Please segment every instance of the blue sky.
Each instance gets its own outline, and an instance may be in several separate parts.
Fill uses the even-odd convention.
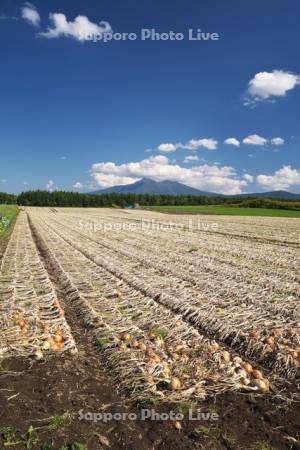
[[[146,175],[157,180],[172,179],[204,190],[231,193],[284,189],[300,193],[300,132],[299,128],[300,104],[300,71],[298,26],[300,17],[300,4],[298,0],[269,0],[261,1],[215,0],[115,1],[43,0],[27,3],[10,0],[2,0],[0,8],[1,95],[0,112],[0,191],[17,192],[37,188],[77,190],[82,191],[132,182]],[[154,29],[158,33],[178,32],[183,34],[182,40],[141,39],[142,29]],[[189,40],[189,29],[205,31],[209,40]],[[118,40],[114,33],[136,33],[136,40]],[[218,39],[210,39],[213,33],[218,33]],[[103,43],[104,36],[112,40]]]

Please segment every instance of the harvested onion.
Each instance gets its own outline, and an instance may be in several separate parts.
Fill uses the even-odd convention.
[[[125,342],[123,342],[119,344],[119,350],[121,350],[122,351],[127,349],[127,346]]]
[[[170,386],[171,390],[177,390],[181,388],[181,382],[178,377],[174,377],[171,379]]]
[[[275,341],[273,336],[269,336],[265,339],[265,343],[266,343],[271,346],[274,346],[275,342]]]
[[[182,428],[181,422],[179,421],[175,421],[174,425],[177,430],[181,430]]]
[[[255,379],[263,380],[261,379],[263,379],[263,375],[261,371],[257,369],[253,369],[252,374]]]
[[[151,339],[155,339],[156,338],[156,334],[152,331],[151,330],[148,334],[148,337]]]
[[[253,372],[253,368],[251,364],[247,362],[243,364],[243,367],[245,371],[249,374],[251,374]]]
[[[217,352],[220,348],[219,344],[215,342],[210,345],[208,347],[209,352],[213,353]]]
[[[222,356],[225,362],[228,362],[226,363],[230,362],[231,358],[230,353],[227,351],[223,351],[222,354]]]
[[[35,358],[38,360],[42,360],[44,357],[43,352],[39,349],[37,349],[34,353]]]
[[[269,391],[269,384],[266,380],[260,379],[256,379],[253,381],[253,385],[257,387],[262,393],[265,393]]]
[[[123,332],[122,334],[121,332],[120,339],[126,341],[132,340],[131,339],[131,335],[129,333],[125,332]]]
[[[62,331],[58,331],[55,333],[54,340],[55,342],[61,344],[63,343],[65,339],[64,338],[64,337],[61,332]]]

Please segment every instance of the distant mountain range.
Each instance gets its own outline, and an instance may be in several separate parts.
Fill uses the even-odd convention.
[[[115,186],[105,189],[92,192],[92,194],[120,193],[145,194],[177,195],[213,196],[218,195],[210,192],[201,191],[178,182],[172,181],[167,180],[158,182],[153,180],[149,178],[142,178],[142,179],[132,184]]]
[[[243,198],[250,197],[269,198],[280,199],[300,200],[300,194],[297,194],[282,190],[277,190],[279,191],[271,191],[260,193],[240,194],[231,197],[234,197]]]
[[[136,194],[149,194],[172,195],[184,195],[207,196],[223,196],[235,198],[257,197],[264,198],[287,199],[300,199],[300,194],[296,194],[285,191],[272,191],[260,193],[256,193],[232,195],[231,196],[209,192],[199,190],[178,182],[166,180],[157,182],[149,178],[142,178],[142,179],[134,183],[126,185],[119,185],[104,189],[90,192],[90,194],[98,195],[112,193],[118,193],[125,194],[129,193]]]

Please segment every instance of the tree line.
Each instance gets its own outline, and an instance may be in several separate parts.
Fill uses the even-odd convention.
[[[171,195],[133,194],[127,194],[113,193],[97,195],[65,191],[54,191],[37,190],[24,192],[18,195],[4,193],[0,193],[0,203],[9,204],[17,204],[21,206],[37,206],[60,207],[122,207],[138,205],[143,206],[163,206],[172,205],[176,206],[187,205],[234,205],[243,207],[285,209],[300,209],[300,201],[296,201],[287,199],[282,200],[277,199],[254,197],[236,197],[210,196]]]

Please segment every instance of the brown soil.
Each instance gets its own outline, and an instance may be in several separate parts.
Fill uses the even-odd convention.
[[[85,443],[88,450],[95,450],[104,448],[133,450],[148,449],[202,449],[221,450],[254,449],[261,450],[298,448],[295,440],[300,438],[299,422],[300,414],[300,404],[293,403],[292,405],[274,400],[270,395],[265,397],[228,393],[206,401],[199,406],[203,412],[213,412],[219,415],[219,421],[199,421],[183,420],[181,432],[175,428],[174,421],[123,421],[113,420],[107,423],[86,421],[79,421],[79,411],[89,412],[136,413],[139,418],[141,408],[153,408],[156,412],[176,411],[176,405],[134,405],[117,394],[115,385],[101,358],[101,352],[94,348],[80,317],[68,306],[64,305],[68,322],[71,326],[79,349],[79,354],[75,356],[64,354],[52,357],[45,361],[11,359],[4,362],[0,374],[0,427],[12,426],[24,433],[30,425],[34,427],[44,427],[36,432],[41,442],[33,448],[38,449],[48,448],[58,450],[64,445],[69,445],[75,442]],[[72,420],[57,430],[50,430],[46,428],[51,422],[51,417],[65,413],[72,413]],[[0,447],[9,448],[26,449],[25,443],[15,447]],[[264,442],[270,447],[261,447]]]
[[[47,444],[50,449],[58,450],[61,446],[77,442],[84,443],[89,450],[106,448],[103,438],[107,438],[108,448],[115,449],[193,449],[229,450],[244,449],[298,449],[295,439],[299,439],[299,424],[300,410],[299,405],[288,406],[273,402],[270,398],[254,398],[229,394],[217,398],[215,402],[211,401],[203,402],[202,411],[216,411],[220,418],[217,422],[183,421],[181,431],[176,430],[173,421],[111,421],[106,424],[102,422],[95,423],[79,420],[78,413],[81,409],[87,412],[134,412],[140,417],[139,407],[131,405],[119,396],[109,376],[99,364],[99,360],[86,341],[86,337],[81,336],[82,345],[79,356],[75,358],[67,356],[57,357],[43,363],[15,360],[7,361],[5,365],[7,372],[3,371],[0,377],[0,398],[1,406],[0,427],[12,426],[24,433],[30,425],[37,427],[49,425],[52,416],[69,412],[73,415],[71,422],[56,430],[40,429],[37,433],[41,443],[33,448],[41,449]],[[161,412],[175,407],[147,406]],[[266,443],[270,447],[259,447],[259,443]],[[26,449],[25,444],[17,447],[4,447]]]

